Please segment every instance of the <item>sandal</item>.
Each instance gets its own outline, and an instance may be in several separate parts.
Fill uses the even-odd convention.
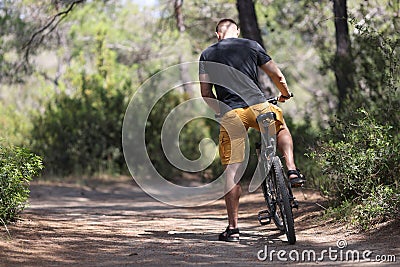
[[[295,169],[297,170],[289,170],[287,174],[288,176],[289,177],[294,174],[298,176],[295,178],[289,178],[290,181],[291,187],[294,188],[298,187],[302,187],[306,181],[305,176],[302,174],[301,174],[299,169]]]
[[[238,242],[239,240],[239,236],[231,236],[235,234],[240,234],[239,229],[239,228],[230,229],[229,226],[228,226],[225,231],[220,234],[219,237],[219,241],[234,242]]]

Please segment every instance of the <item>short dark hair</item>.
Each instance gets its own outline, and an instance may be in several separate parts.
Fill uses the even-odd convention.
[[[219,26],[222,24],[226,23],[226,22],[236,25],[237,28],[239,28],[237,23],[232,19],[227,18],[223,18],[225,19],[222,19],[217,23],[216,28],[216,32],[219,32]]]

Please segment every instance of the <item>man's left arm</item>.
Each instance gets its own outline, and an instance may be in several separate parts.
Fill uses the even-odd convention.
[[[218,101],[212,90],[213,86],[213,84],[209,82],[209,79],[208,74],[199,74],[199,75],[201,94],[204,100],[210,108],[212,108],[216,114],[220,114],[220,110],[219,108]]]

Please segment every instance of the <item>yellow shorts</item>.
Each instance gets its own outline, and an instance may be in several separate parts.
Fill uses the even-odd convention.
[[[245,142],[247,135],[247,130],[251,127],[261,131],[256,120],[257,116],[269,112],[275,112],[277,120],[275,121],[276,132],[286,127],[283,117],[282,110],[278,107],[265,102],[248,107],[235,109],[228,112],[222,116],[219,139],[219,152],[222,164],[226,165],[236,163],[243,162],[245,151]]]

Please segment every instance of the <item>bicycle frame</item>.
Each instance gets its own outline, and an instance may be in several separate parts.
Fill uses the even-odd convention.
[[[257,121],[260,127],[261,137],[262,140],[261,145],[261,157],[268,163],[268,167],[266,173],[270,170],[271,162],[272,158],[275,156],[277,143],[276,140],[276,131],[275,126],[276,116],[274,112],[268,112],[257,117]]]
[[[275,156],[276,150],[276,134],[275,125],[276,117],[275,113],[271,112],[266,112],[268,113],[261,114],[257,117],[257,121],[260,127],[261,144],[256,144],[256,150],[258,158],[258,169],[261,175],[262,183],[265,183],[266,188],[262,186],[264,193],[265,201],[270,205],[268,215],[262,218],[268,220],[263,222],[259,215],[259,220],[262,225],[269,224],[271,219],[269,214],[276,214],[276,201],[277,200],[273,199],[271,192],[275,189],[271,187],[269,179],[271,179],[270,175],[268,175],[271,170],[272,160]],[[269,198],[268,200],[266,194],[268,194]],[[272,199],[273,203],[269,203]]]
[[[295,202],[290,185],[284,173],[282,165],[279,157],[275,155],[277,142],[275,123],[276,121],[276,115],[272,111],[258,116],[257,121],[260,127],[261,139],[261,146],[258,147],[257,153],[259,158],[258,165],[258,169],[262,179],[262,187],[264,196],[268,209],[269,210],[260,211],[258,215],[258,219],[261,225],[270,224],[272,219],[280,231],[285,232],[288,238],[288,243],[293,244],[296,242],[292,209]],[[276,99],[268,102],[276,101]]]

